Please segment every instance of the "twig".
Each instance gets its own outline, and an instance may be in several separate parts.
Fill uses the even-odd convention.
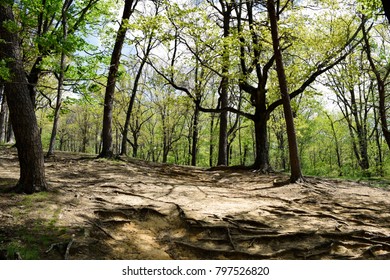
[[[66,260],[70,259],[69,258],[69,252],[72,245],[73,244],[75,235],[73,233],[72,238],[68,244],[66,250],[64,258]]]

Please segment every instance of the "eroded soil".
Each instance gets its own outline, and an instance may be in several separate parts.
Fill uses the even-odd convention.
[[[252,171],[222,170],[208,171],[204,169],[151,163],[135,160],[108,161],[72,154],[58,153],[55,158],[47,159],[46,172],[51,192],[30,195],[0,193],[0,258],[65,259],[390,259],[390,188],[373,186],[353,182],[308,178],[305,183],[284,185],[277,183],[286,179],[283,175],[261,175]],[[15,150],[3,148],[0,152],[0,191],[5,190],[16,183],[19,173]]]

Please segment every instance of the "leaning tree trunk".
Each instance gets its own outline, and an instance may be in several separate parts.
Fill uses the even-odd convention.
[[[127,28],[127,23],[138,1],[136,0],[126,0],[123,14],[121,23],[117,33],[117,35],[114,47],[112,54],[106,88],[104,106],[103,126],[102,137],[103,146],[99,157],[108,158],[112,157],[113,155],[112,143],[113,145],[112,130],[113,106],[116,81],[120,60],[123,45],[128,27]]]
[[[14,23],[14,18],[11,6],[4,4],[0,4],[0,60],[5,60],[10,71],[11,76],[10,80],[5,82],[5,91],[16,141],[20,166],[20,178],[16,186],[16,191],[30,194],[36,192],[48,190],[45,178],[43,153],[42,148],[41,141],[33,104],[28,91],[27,80],[23,67],[21,59],[21,54],[18,35],[4,27],[4,23],[9,21]]]
[[[278,30],[277,15],[276,14],[274,0],[267,0],[267,8],[269,16],[271,28],[273,46],[275,57],[276,67],[283,104],[289,146],[289,150],[291,170],[290,182],[294,183],[295,182],[302,179],[302,175],[299,157],[298,148],[294,124],[293,117],[287,83],[282,56],[279,39]]]

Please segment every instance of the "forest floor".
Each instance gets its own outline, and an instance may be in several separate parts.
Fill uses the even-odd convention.
[[[131,159],[112,161],[98,159],[86,155],[59,153],[46,161],[46,172],[51,191],[29,195],[9,193],[5,190],[16,184],[19,174],[16,150],[8,148],[0,148],[0,258],[45,259],[231,259],[390,259],[390,187],[386,184],[381,187],[349,181],[314,178],[306,178],[306,182],[297,184],[278,184],[288,178],[283,174],[262,175],[255,172],[229,169],[209,171],[205,169],[152,163]]]

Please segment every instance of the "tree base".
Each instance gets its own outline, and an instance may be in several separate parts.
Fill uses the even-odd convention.
[[[302,175],[298,176],[291,176],[289,180],[290,183],[305,183],[306,181]]]
[[[253,172],[256,172],[262,174],[266,174],[275,173],[275,172],[272,167],[268,164],[258,165],[255,164],[251,166],[251,170],[252,168]]]
[[[99,158],[103,158],[110,159],[114,158],[114,155],[112,151],[104,151],[106,152],[102,152],[96,157]]]
[[[31,194],[41,192],[45,192],[49,190],[47,184],[39,184],[41,185],[33,184],[25,184],[17,183],[17,185],[8,189],[7,192],[11,193],[24,194]]]

